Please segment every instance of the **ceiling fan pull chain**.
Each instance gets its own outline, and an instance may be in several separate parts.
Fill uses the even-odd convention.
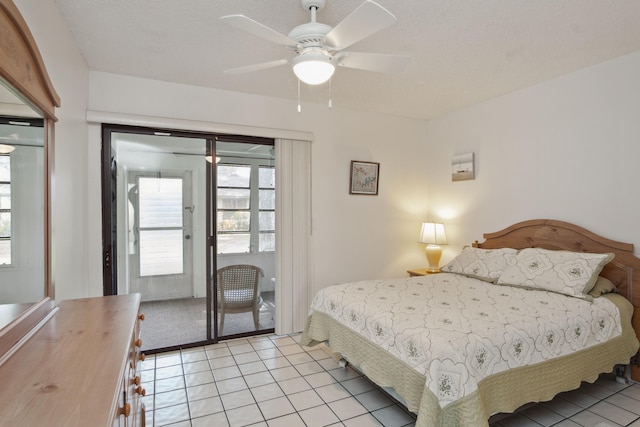
[[[332,79],[330,79],[329,82],[329,97],[328,108],[331,109],[332,109]]]
[[[301,111],[300,94],[300,81],[298,78],[298,103],[297,108],[299,114]]]

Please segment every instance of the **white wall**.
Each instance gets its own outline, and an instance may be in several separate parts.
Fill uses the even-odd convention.
[[[640,166],[640,51],[593,67],[432,120],[427,125],[428,158],[426,162],[430,214],[446,222],[449,243],[442,261],[450,259],[462,246],[476,240],[482,241],[482,233],[498,231],[517,221],[541,218],[556,219],[574,223],[603,236],[636,245],[636,255],[640,254]],[[474,181],[450,182],[450,163],[452,155],[475,152],[477,176]]]
[[[56,110],[56,115],[59,120],[55,127],[55,149],[54,194],[52,202],[53,218],[53,268],[54,272],[56,300],[83,297],[89,294],[89,280],[95,286],[100,277],[89,277],[87,266],[88,255],[87,220],[87,125],[85,120],[88,98],[88,68],[53,0],[13,0],[29,27],[38,46],[53,85],[61,99],[62,107]]]
[[[363,113],[342,109],[337,106],[330,110],[324,105],[303,104],[303,113],[297,113],[295,102],[97,72],[90,72],[90,110],[181,119],[308,132],[313,133],[312,154],[312,201],[313,231],[311,254],[312,283],[317,288],[341,281],[404,275],[406,269],[418,267],[424,263],[420,245],[415,244],[426,210],[426,170],[423,164],[427,149],[423,122],[384,115]],[[376,161],[381,163],[379,196],[354,196],[348,194],[350,160]],[[99,233],[99,191],[90,191],[89,201],[90,235]],[[89,170],[99,170],[99,127],[91,125]],[[92,265],[99,266],[99,240],[91,248]],[[99,189],[99,176],[92,172],[89,178],[91,188]],[[101,290],[92,288],[94,294]]]

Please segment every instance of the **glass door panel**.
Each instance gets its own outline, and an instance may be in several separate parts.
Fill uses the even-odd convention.
[[[206,139],[167,134],[157,135],[149,130],[145,133],[111,132],[111,147],[116,153],[116,175],[117,293],[141,293],[141,311],[146,315],[142,336],[143,350],[148,351],[183,346],[208,340],[207,326],[207,269],[204,251],[206,244]]]
[[[273,141],[265,144],[217,137],[215,145],[216,155],[219,160],[216,165],[216,197],[215,264],[217,268],[215,287],[217,303],[217,319],[218,336],[224,338],[273,331],[275,323],[275,162]],[[257,285],[253,285],[257,273]]]

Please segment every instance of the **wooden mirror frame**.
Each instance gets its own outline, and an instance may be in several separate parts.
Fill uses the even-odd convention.
[[[44,189],[44,211],[45,215],[44,234],[44,273],[43,284],[45,297],[20,314],[10,323],[0,330],[0,365],[6,360],[35,327],[55,309],[53,280],[51,264],[51,178],[53,174],[53,148],[54,138],[55,108],[60,106],[60,99],[52,85],[36,43],[24,19],[12,0],[0,0],[0,75],[20,97],[44,118]]]

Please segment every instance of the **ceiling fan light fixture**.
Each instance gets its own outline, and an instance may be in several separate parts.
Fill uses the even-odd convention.
[[[293,69],[294,73],[300,81],[310,85],[319,85],[325,83],[331,78],[335,71],[335,66],[332,61],[330,56],[319,52],[314,52],[301,55],[293,59]]]

